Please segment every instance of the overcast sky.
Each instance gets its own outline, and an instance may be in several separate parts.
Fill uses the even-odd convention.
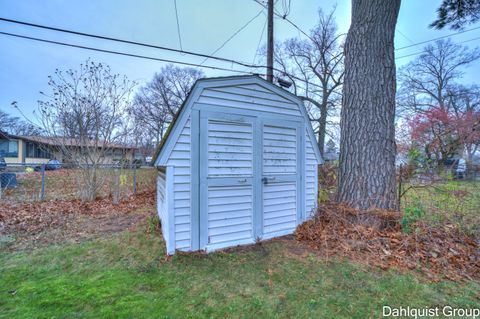
[[[69,1],[51,0],[0,0],[0,17],[25,21],[40,24],[176,48],[180,48],[173,0],[73,0]],[[32,112],[37,106],[37,100],[42,98],[38,91],[48,91],[47,77],[57,69],[75,68],[88,58],[109,64],[116,73],[124,74],[141,84],[151,79],[152,75],[162,67],[163,63],[159,62],[95,52],[42,43],[0,35],[0,109],[19,117],[18,112],[10,105],[12,101],[16,101],[27,117],[32,117]],[[263,9],[260,5],[251,0],[177,0],[178,15],[183,49],[210,54],[243,25]],[[441,0],[403,0],[398,22],[395,43],[397,48],[455,32],[447,29],[440,32],[427,27],[435,18],[435,11]],[[138,47],[46,31],[0,21],[0,31],[8,32],[112,50],[197,63],[204,59]],[[291,0],[291,9],[288,17],[306,32],[316,25],[319,8],[329,12],[336,4],[336,18],[340,32],[347,32],[350,22],[350,0]],[[215,55],[252,63],[266,19],[264,11]],[[275,35],[277,41],[302,36],[295,28],[280,19],[275,19]],[[480,62],[478,61],[467,70],[463,81],[468,84],[477,81],[480,70]],[[452,37],[455,43],[479,37],[480,33],[476,30]],[[421,51],[422,45],[395,52],[397,57]],[[225,71],[205,70],[208,77],[235,74]],[[207,60],[206,64],[232,68],[230,64]],[[480,39],[464,43],[471,47],[480,45]],[[397,59],[397,67],[415,58]],[[278,1],[276,9],[282,13],[282,1]],[[266,30],[262,40],[262,46],[266,39]]]

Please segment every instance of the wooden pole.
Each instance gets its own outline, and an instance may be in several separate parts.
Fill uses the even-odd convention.
[[[274,49],[273,28],[273,20],[274,8],[274,4],[273,0],[268,0],[268,28],[267,51],[267,81],[273,83],[273,59]]]
[[[402,187],[402,182],[403,168],[403,164],[400,164],[399,171],[399,175],[398,192],[398,206],[399,210],[401,209],[401,205]]]
[[[135,164],[133,164],[133,194],[136,194],[137,186],[137,173],[136,175],[137,165]]]
[[[41,169],[41,184],[40,199],[42,202],[45,198],[45,164],[42,164]]]

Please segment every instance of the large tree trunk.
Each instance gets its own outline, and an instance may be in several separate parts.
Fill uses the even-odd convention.
[[[395,96],[396,88],[394,50],[394,39],[395,27],[400,6],[400,0],[352,0],[352,20],[345,44],[345,71],[341,117],[340,161],[337,200],[362,209],[373,207],[398,210],[396,186],[395,164],[396,148],[394,137]]]

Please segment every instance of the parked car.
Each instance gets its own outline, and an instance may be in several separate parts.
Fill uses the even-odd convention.
[[[61,163],[57,160],[53,159],[54,160],[49,160],[45,165],[45,170],[57,170],[62,168],[62,167]],[[41,171],[42,169],[42,165],[38,165],[34,167],[35,172],[36,171]]]
[[[467,167],[465,159],[461,158],[458,161],[457,166],[455,172],[455,177],[458,179],[464,179],[466,175],[467,171]]]
[[[0,158],[0,171],[5,170],[6,168],[6,164],[5,160],[1,155]]]

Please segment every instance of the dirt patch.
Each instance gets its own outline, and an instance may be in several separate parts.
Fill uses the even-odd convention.
[[[431,280],[436,281],[444,278],[456,281],[469,280],[480,280],[480,246],[476,239],[462,233],[456,226],[448,224],[434,227],[421,222],[416,222],[411,233],[402,232],[400,215],[397,213],[377,210],[367,211],[359,211],[346,206],[333,203],[328,203],[320,207],[315,218],[299,226],[295,234],[298,241],[305,243],[318,254],[322,256],[344,256],[354,261],[387,269],[391,267],[399,269],[418,270],[426,274]]]
[[[154,214],[155,194],[151,192],[145,192],[124,199],[117,205],[113,205],[111,198],[105,198],[90,202],[84,202],[77,200],[56,200],[24,204],[12,203],[4,203],[0,209],[0,249],[7,250],[29,249],[52,244],[80,242],[94,238],[103,237],[110,234],[129,229],[145,218]]]

